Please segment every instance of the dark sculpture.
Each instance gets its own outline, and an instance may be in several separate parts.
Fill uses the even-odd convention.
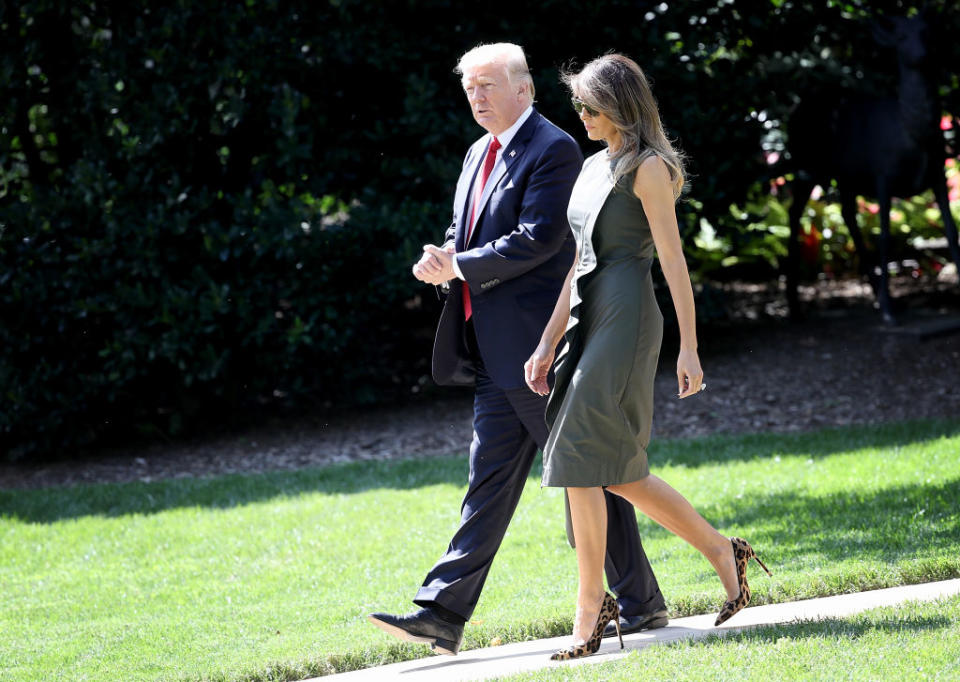
[[[861,274],[869,277],[885,323],[897,323],[889,292],[888,255],[891,196],[909,197],[932,188],[943,219],[951,256],[960,271],[960,249],[956,224],[951,216],[944,168],[945,144],[939,124],[941,112],[928,68],[929,53],[925,12],[913,17],[884,18],[873,25],[873,37],[879,45],[896,49],[899,66],[898,97],[883,98],[851,95],[830,101],[803,100],[790,118],[788,144],[796,177],[792,184],[794,201],[789,212],[791,231],[787,263],[787,297],[792,318],[800,315],[797,292],[800,220],[814,185],[826,186],[835,178],[840,195],[842,215],[856,246]],[[877,262],[868,255],[857,220],[857,195],[872,197],[878,201],[881,228]]]

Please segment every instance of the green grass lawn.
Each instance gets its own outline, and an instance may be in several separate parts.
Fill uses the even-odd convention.
[[[288,680],[425,655],[427,647],[396,642],[364,620],[370,610],[406,612],[427,570],[444,550],[456,525],[468,466],[463,456],[393,462],[367,462],[299,472],[25,491],[0,491],[0,679],[33,680]],[[747,435],[658,442],[651,450],[652,469],[682,492],[722,533],[746,536],[775,575],[772,579],[751,568],[754,603],[767,603],[960,576],[960,423],[920,422],[786,435]],[[540,489],[537,473],[531,478],[465,638],[465,647],[567,633],[573,611],[576,574],[574,556],[564,540],[561,490]],[[718,610],[723,600],[722,588],[706,561],[683,542],[641,518],[644,542],[674,617]]]
[[[915,602],[867,611],[855,617],[761,627],[722,637],[714,636],[698,641],[689,640],[633,652],[619,661],[593,665],[563,666],[498,679],[514,682],[593,680],[710,681],[776,680],[780,682],[807,680],[835,680],[871,682],[877,680],[960,680],[960,596],[931,602]]]

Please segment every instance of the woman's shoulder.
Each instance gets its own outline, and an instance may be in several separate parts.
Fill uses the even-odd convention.
[[[639,164],[636,169],[636,175],[655,180],[665,179],[670,182],[671,177],[669,167],[661,155],[654,151],[649,151],[646,156]]]
[[[650,152],[640,163],[634,171],[634,179],[633,183],[635,192],[639,192],[641,188],[666,184],[668,186],[672,184],[672,176],[669,167],[662,157],[657,152]]]

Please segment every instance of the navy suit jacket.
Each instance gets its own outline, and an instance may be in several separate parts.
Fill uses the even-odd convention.
[[[575,256],[575,242],[566,215],[570,195],[584,159],[575,140],[534,110],[501,154],[505,164],[496,167],[488,180],[494,187],[481,207],[469,245],[464,244],[475,181],[491,135],[484,135],[469,148],[457,185],[452,219],[445,241],[455,243],[459,265],[466,281],[452,279],[437,329],[432,364],[434,380],[441,385],[473,385],[476,373],[465,343],[462,286],[470,286],[472,318],[482,360],[491,380],[502,389],[525,387],[523,365],[537,346]]]

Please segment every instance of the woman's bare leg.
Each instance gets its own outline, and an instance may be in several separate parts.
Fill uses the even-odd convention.
[[[573,631],[574,641],[578,643],[587,641],[592,635],[597,622],[604,597],[603,575],[604,559],[606,548],[607,522],[606,504],[602,487],[587,488],[567,488],[579,573],[577,606]]]
[[[625,498],[647,516],[686,541],[703,554],[713,566],[721,580],[730,600],[735,599],[739,594],[738,576],[731,542],[712,527],[692,506],[682,495],[658,477],[652,475],[627,484],[609,486],[608,490]],[[575,538],[579,549],[579,540],[575,532]]]

